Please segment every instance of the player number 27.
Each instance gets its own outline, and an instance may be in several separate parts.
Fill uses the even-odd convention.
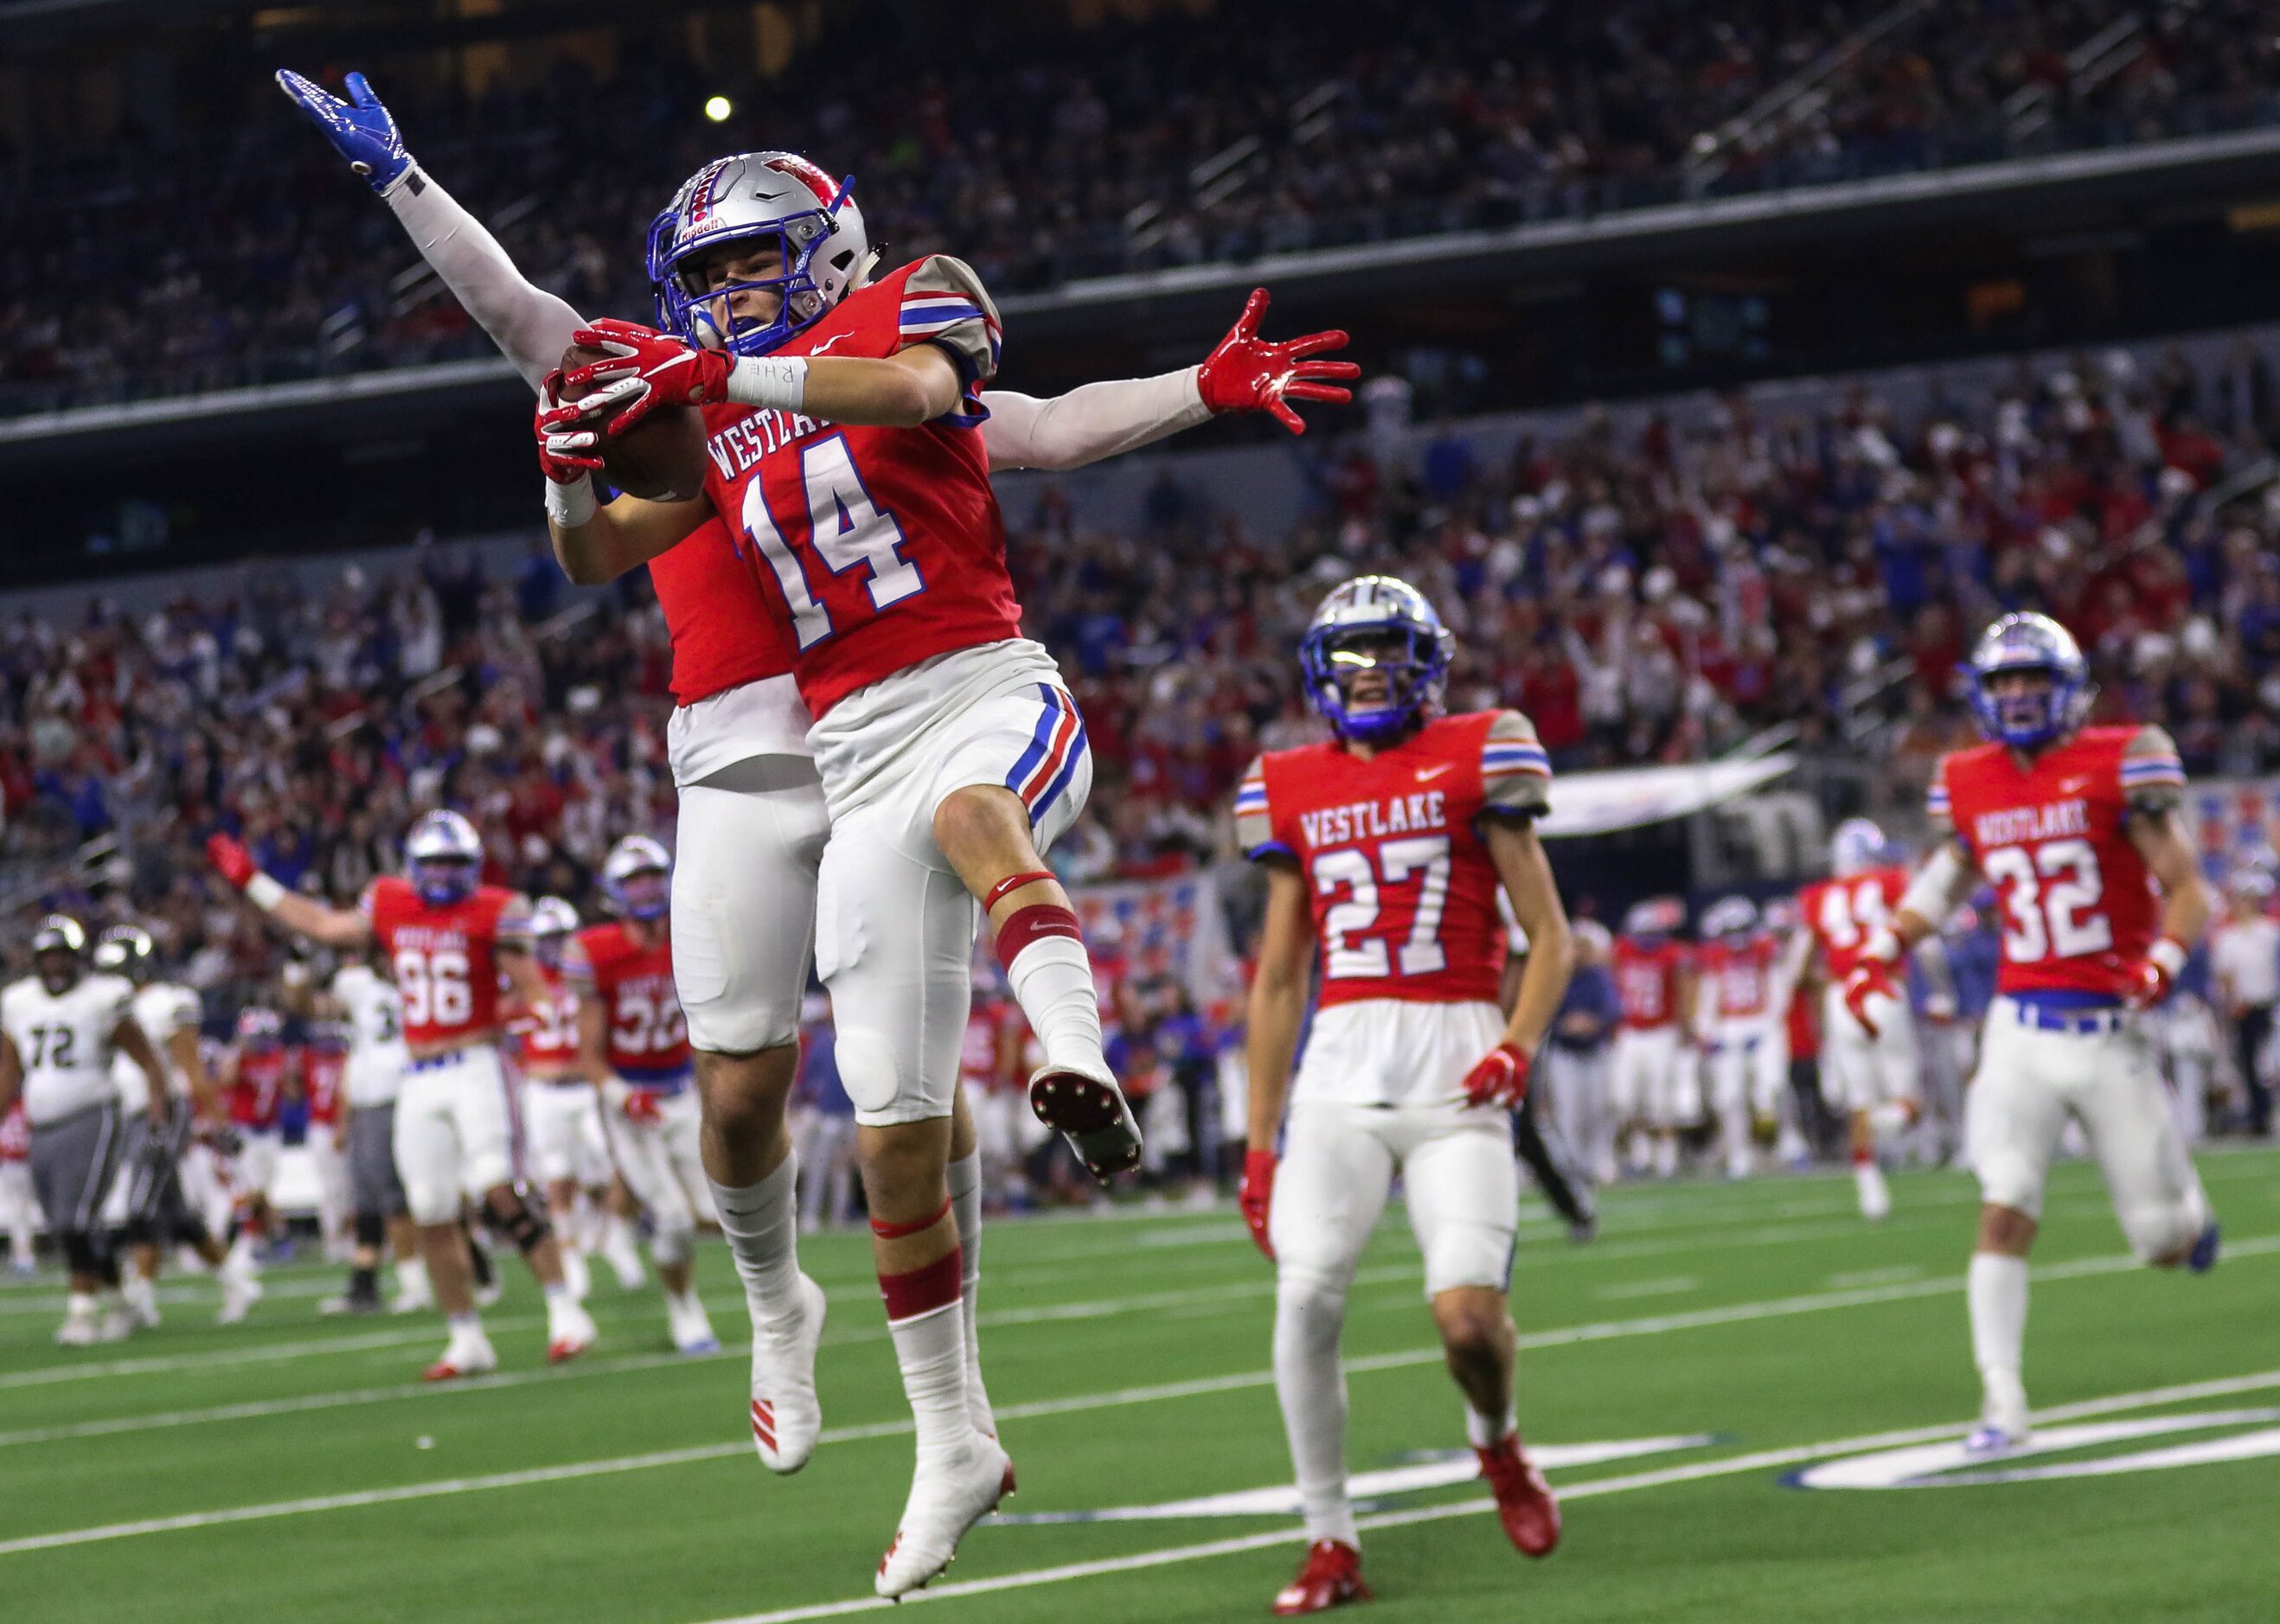
[[[896,518],[873,502],[856,469],[843,435],[833,435],[800,448],[801,479],[808,506],[808,545],[833,576],[863,568],[871,607],[877,611],[923,591],[925,584],[916,564],[904,558],[899,550],[905,539]],[[748,483],[741,518],[744,532],[768,563],[790,610],[799,648],[804,651],[833,635],[836,629],[826,607],[815,598],[800,551],[787,538],[766,503],[763,481],[756,474]]]
[[[406,1025],[456,1027],[470,1020],[473,1005],[469,961],[465,952],[443,948],[431,952],[408,948],[398,951],[392,962],[393,977],[401,997]]]
[[[2094,849],[2086,839],[2065,839],[2031,848],[2007,845],[1987,851],[1982,866],[1985,876],[2001,889],[2007,925],[2003,939],[2004,956],[2013,964],[2088,956],[2108,951],[2114,945],[2111,923],[2103,912],[2094,912],[2103,897],[2102,876]]]
[[[1448,959],[1437,935],[1447,898],[1451,863],[1448,836],[1437,835],[1385,841],[1380,848],[1375,866],[1366,850],[1350,848],[1321,853],[1312,862],[1313,882],[1318,896],[1328,897],[1344,889],[1346,897],[1328,908],[1322,920],[1325,978],[1384,978],[1397,972],[1404,976],[1429,974],[1444,969]],[[1375,926],[1381,913],[1380,884],[1397,884],[1422,873],[1409,935],[1391,957],[1385,938],[1353,939]]]

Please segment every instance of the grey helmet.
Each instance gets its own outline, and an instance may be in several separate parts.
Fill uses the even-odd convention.
[[[873,255],[862,214],[851,197],[852,177],[834,183],[821,168],[797,153],[763,150],[715,159],[686,181],[651,226],[645,255],[659,326],[694,345],[750,356],[766,355],[824,314],[867,276]],[[694,260],[724,244],[772,240],[779,250],[776,273],[707,289],[695,272]],[[732,319],[725,332],[715,314],[716,302],[736,291],[766,289],[779,291],[782,303],[768,321]]]

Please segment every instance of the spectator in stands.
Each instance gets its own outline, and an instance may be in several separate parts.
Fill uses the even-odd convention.
[[[2235,1061],[2246,1095],[2246,1129],[2254,1137],[2268,1136],[2272,1127],[2273,1098],[2269,1081],[2270,1051],[2276,1006],[2280,1006],[2280,925],[2268,913],[2275,888],[2271,877],[2261,869],[2246,868],[2236,874],[2228,888],[2228,915],[2213,934],[2210,947],[2210,966],[2219,1004],[2230,1026]]]

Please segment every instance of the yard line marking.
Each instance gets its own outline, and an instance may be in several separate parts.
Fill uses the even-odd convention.
[[[1920,1264],[1901,1264],[1889,1266],[1831,1274],[1826,1280],[1829,1287],[1841,1289],[1908,1281],[1919,1278],[1925,1272]]]
[[[365,1351],[435,1340],[440,1329],[431,1320],[420,1328],[257,1346],[253,1348],[109,1360],[97,1364],[68,1366],[0,1374],[0,1389],[42,1386],[84,1380],[213,1368],[283,1360],[327,1353]],[[518,1315],[487,1320],[486,1329],[524,1328],[543,1324],[543,1316]]]
[[[1682,1275],[1639,1281],[1613,1284],[1598,1288],[1592,1294],[1598,1300],[1617,1301],[1658,1296],[1683,1294],[1698,1289],[1702,1283],[1698,1276]]]
[[[0,1542],[1,1556],[175,1531],[452,1495],[566,1481],[742,1456],[751,1446],[742,1439],[728,1443],[172,1516],[62,1531]],[[1885,1301],[1963,1289],[1961,1276],[1942,1281],[1797,1298],[1561,1329],[1520,1338],[1521,1347],[1544,1347],[1646,1335]],[[1004,1406],[997,1412],[1001,1422],[1242,1390],[1272,1384],[1269,1370]],[[2280,1371],[2150,1391],[2161,1397],[2137,1397],[2140,1405],[2187,1399],[2280,1384]],[[1348,1374],[1389,1370],[1443,1360],[1438,1347],[1344,1361]],[[907,1435],[913,1426],[905,1419],[824,1430],[818,1442],[839,1443]],[[2081,1259],[2074,1266],[2055,1266],[2043,1278],[2074,1278],[2139,1266],[2132,1258]],[[2280,1235],[2243,1242],[2234,1253],[2257,1255],[2280,1251]],[[2076,1405],[2039,1413],[2052,1420],[2092,1412]],[[1928,1441],[1964,1428],[1950,1426],[1900,1441]],[[1845,1448],[1885,1447],[1874,1442],[1818,1447],[1822,1453]],[[768,1620],[830,1616],[826,1613],[796,1612]],[[1384,1514],[1420,1520],[1416,1512]],[[2121,1400],[2088,1401],[2111,1406]]]
[[[1839,1455],[1942,1440],[1968,1432],[1976,1420],[1899,1430],[1621,1474],[1558,1488],[1562,1505],[1576,1500],[1775,1468]],[[1304,1528],[1289,1528],[980,1579],[938,1583],[904,1597],[903,1602],[951,1600],[1304,1543]],[[2260,1374],[2150,1389],[2035,1412],[2040,1423],[2280,1387],[2280,1370]],[[894,1601],[873,1596],[713,1620],[711,1624],[792,1624],[895,1606]],[[1496,1510],[1493,1498],[1479,1497],[1414,1509],[1365,1515],[1356,1520],[1360,1529],[1378,1530],[1483,1514]]]

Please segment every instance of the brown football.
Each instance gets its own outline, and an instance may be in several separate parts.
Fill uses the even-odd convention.
[[[652,409],[640,423],[621,435],[602,435],[603,478],[623,493],[647,500],[671,501],[695,498],[703,493],[706,459],[705,427],[699,409],[686,404],[661,404]],[[563,373],[607,358],[607,352],[574,344],[561,357]],[[561,398],[573,402],[591,390],[565,389]]]

